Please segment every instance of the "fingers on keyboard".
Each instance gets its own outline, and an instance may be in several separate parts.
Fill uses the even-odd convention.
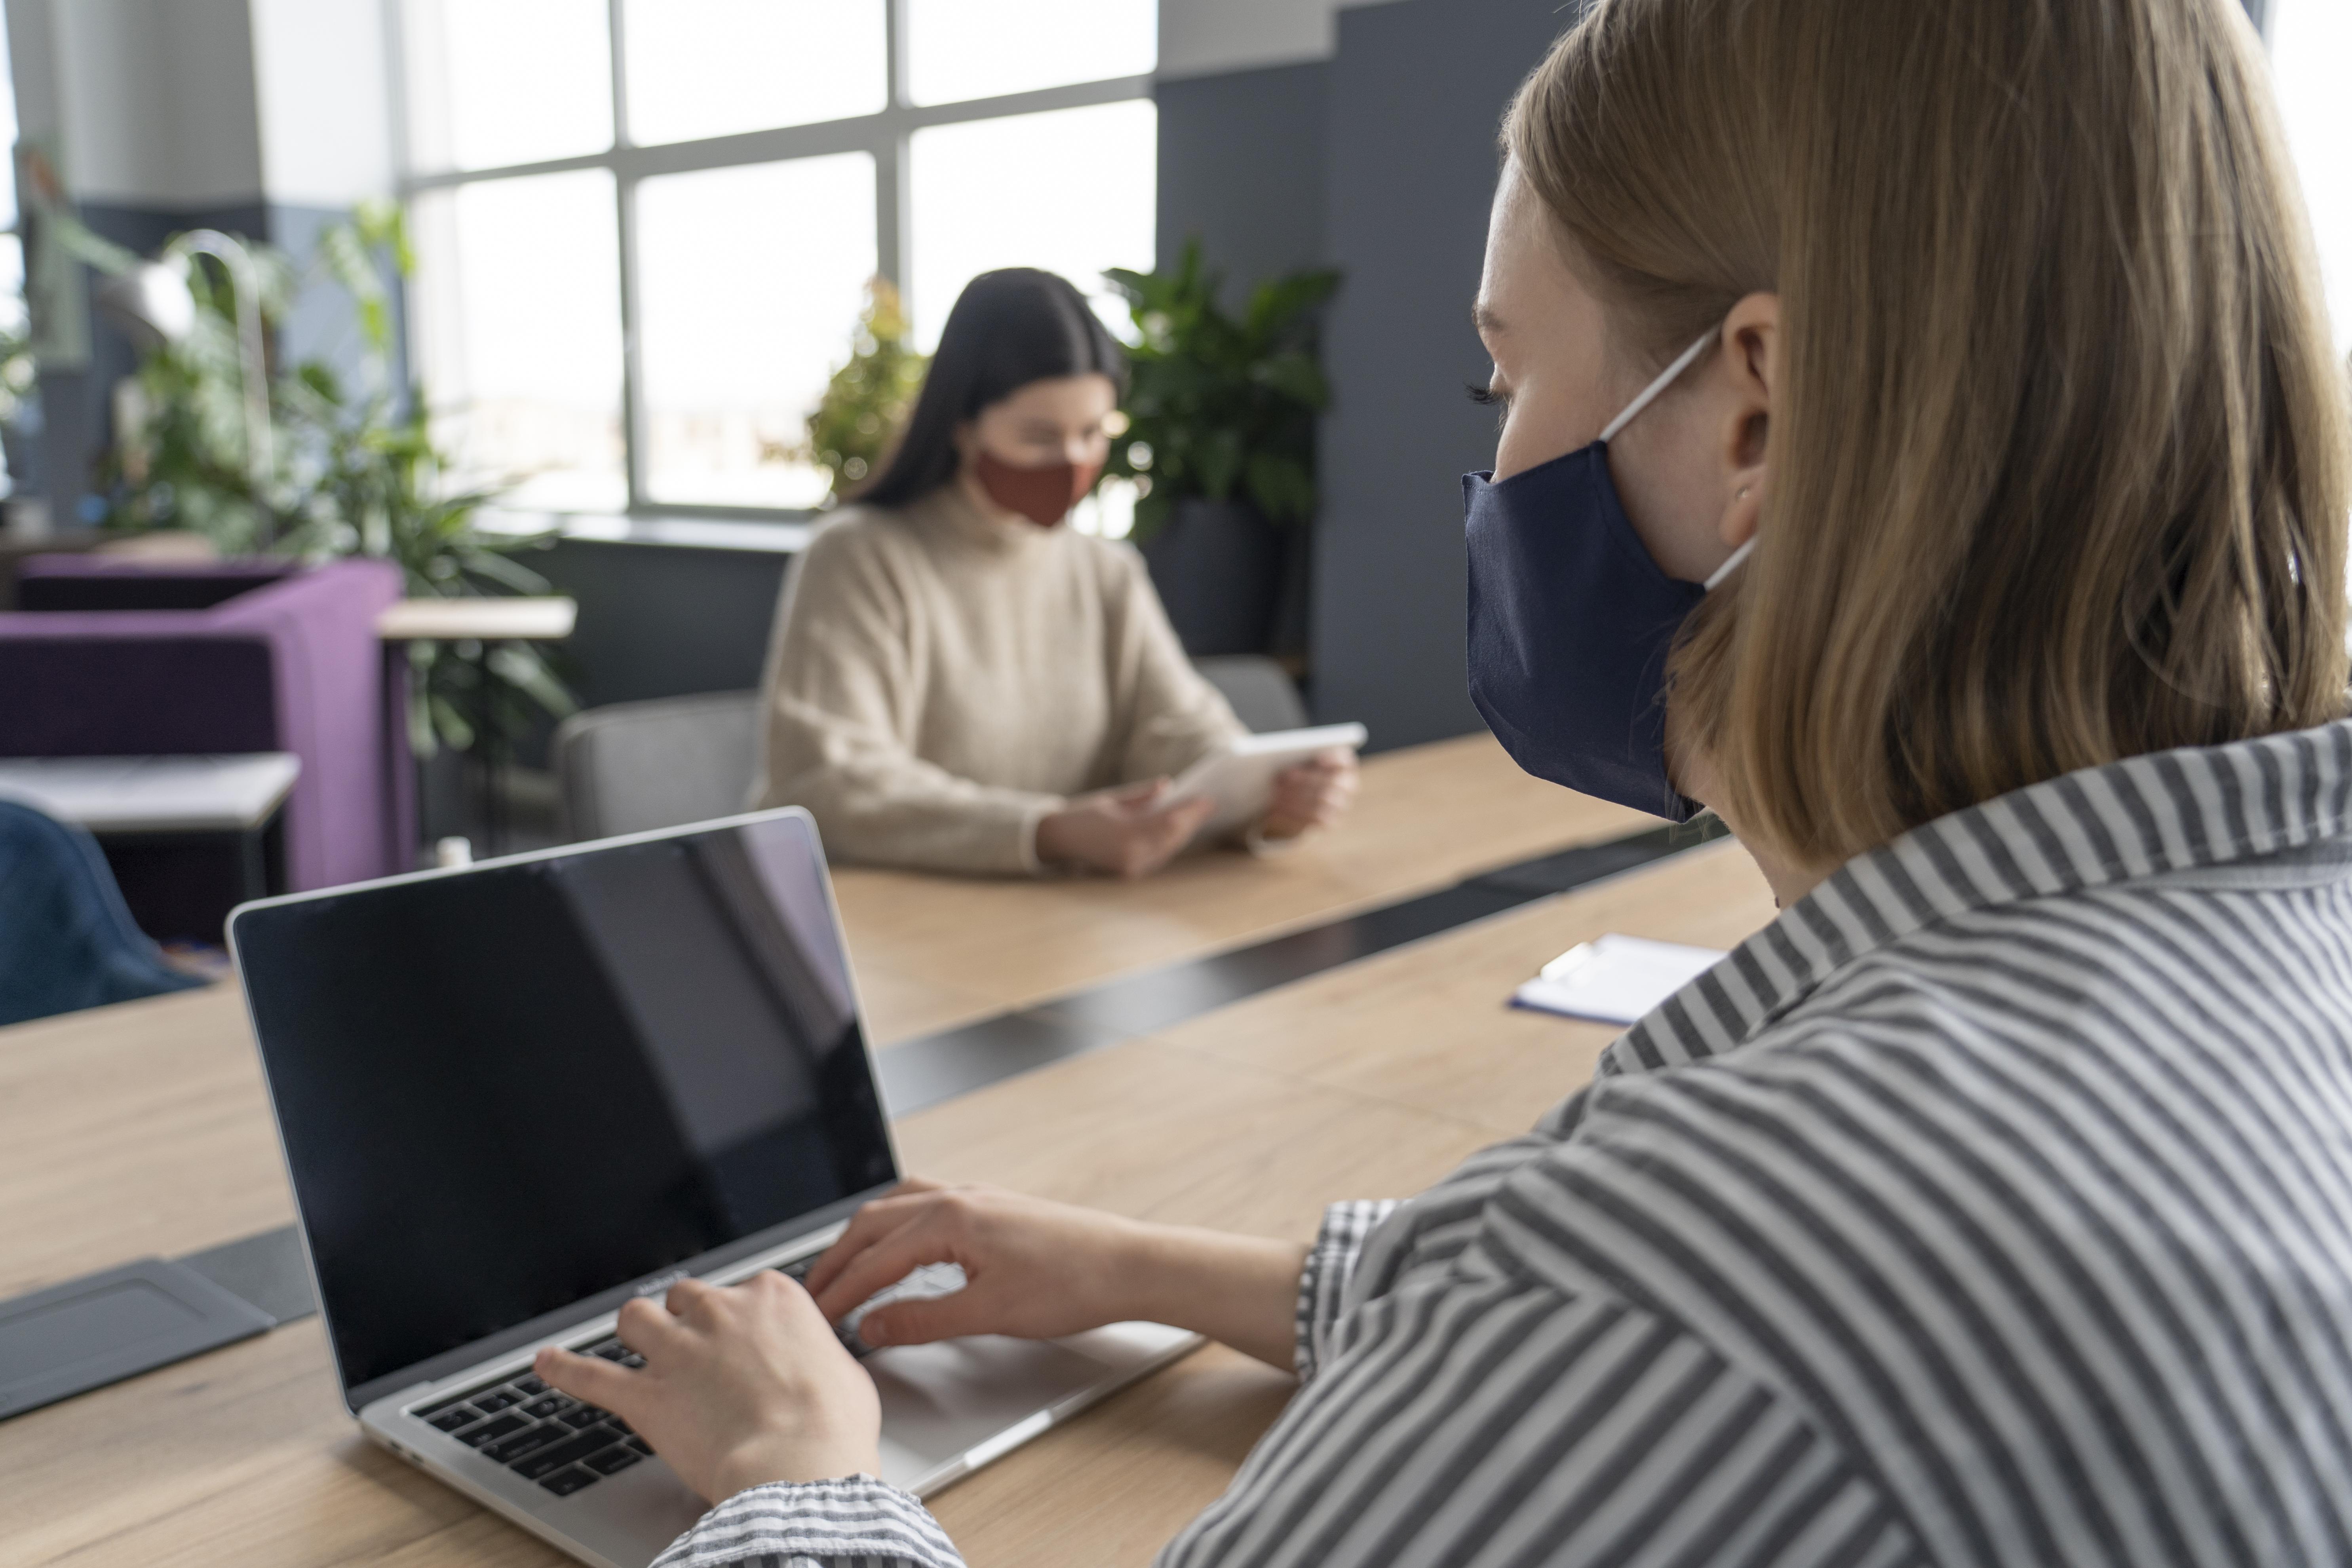
[[[653,1450],[623,1419],[551,1390],[541,1379],[528,1373],[480,1385],[412,1412],[431,1426],[559,1497],[570,1495],[643,1461]],[[625,1366],[643,1367],[644,1359],[612,1337],[581,1350]]]

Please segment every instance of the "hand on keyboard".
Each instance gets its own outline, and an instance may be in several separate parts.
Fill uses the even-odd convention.
[[[919,1343],[982,1332],[1048,1339],[1142,1315],[1138,1289],[1158,1231],[1107,1214],[981,1187],[949,1188],[914,1178],[860,1209],[842,1237],[807,1276],[826,1316],[856,1321],[866,1343]],[[944,1268],[964,1287],[947,1295],[915,1284]]]
[[[853,1355],[863,1358],[876,1350],[859,1336],[858,1328],[871,1311],[897,1300],[937,1299],[963,1289],[967,1282],[963,1269],[953,1263],[919,1267],[893,1285],[887,1286],[845,1314],[835,1326],[838,1339]],[[782,1266],[780,1271],[804,1284],[808,1274],[822,1255],[814,1254]]]
[[[808,1273],[808,1283],[828,1318],[845,1318],[861,1305],[860,1337],[877,1345],[914,1344],[982,1333],[1050,1340],[1129,1319],[1154,1321],[1208,1334],[1278,1367],[1291,1366],[1296,1345],[1296,1301],[1307,1248],[1297,1244],[1129,1220],[1112,1215],[984,1187],[952,1187],[912,1178],[858,1211],[842,1236]],[[888,1301],[876,1292],[938,1265],[958,1265],[965,1288],[929,1300],[917,1289]]]
[[[415,1411],[436,1428],[560,1496],[568,1496],[636,1463],[654,1450],[622,1417],[551,1389],[536,1375],[501,1377]],[[834,1330],[842,1346],[859,1358],[874,1352],[857,1335],[857,1326],[873,1309],[898,1300],[937,1298],[964,1288],[963,1270],[951,1264],[919,1268],[847,1314]],[[613,1335],[573,1347],[577,1353],[634,1370],[646,1367],[646,1360]],[[817,1260],[813,1255],[784,1266],[781,1271],[798,1281]]]
[[[626,1423],[607,1411],[550,1390],[535,1374],[502,1377],[412,1412],[442,1432],[559,1496],[568,1496],[633,1466],[653,1450]],[[614,1338],[584,1346],[582,1353],[627,1363],[644,1364]]]
[[[664,1302],[632,1300],[618,1313],[618,1337],[642,1367],[551,1348],[541,1352],[533,1370],[555,1391],[620,1416],[645,1436],[686,1484],[712,1502],[771,1480],[805,1481],[878,1471],[879,1401],[873,1382],[843,1350],[805,1289],[775,1270],[763,1270],[737,1286],[722,1288],[687,1279],[670,1289]]]

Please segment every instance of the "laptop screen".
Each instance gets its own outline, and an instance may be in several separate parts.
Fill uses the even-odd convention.
[[[250,909],[236,919],[234,939],[320,1284],[328,1328],[347,1392],[890,1182],[895,1167],[813,828],[797,814]]]

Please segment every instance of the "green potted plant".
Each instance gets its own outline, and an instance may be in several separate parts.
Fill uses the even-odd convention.
[[[929,359],[913,349],[898,291],[887,279],[871,279],[853,337],[851,358],[832,375],[821,401],[806,420],[807,441],[802,454],[827,473],[831,481],[825,504],[835,504],[868,478],[882,462],[895,433],[919,391]]]
[[[391,560],[402,567],[412,597],[547,593],[546,580],[513,557],[545,539],[491,533],[478,527],[478,512],[497,492],[450,484],[420,387],[401,396],[391,382],[392,319],[380,263],[405,275],[413,264],[400,209],[372,202],[320,236],[314,273],[348,294],[360,334],[354,375],[317,359],[274,369],[267,378],[271,471],[260,483],[249,468],[233,296],[224,281],[200,267],[186,273],[196,314],[180,341],[151,344],[117,402],[118,435],[107,472],[110,526],[121,529],[186,528],[204,533],[227,553],[258,551],[318,559],[355,554]],[[559,718],[574,710],[573,697],[535,647],[503,644],[483,662],[447,644],[413,643],[411,736],[419,754],[476,749],[479,717],[488,716],[505,735],[522,731],[541,713]],[[265,322],[279,321],[296,291],[298,274],[281,252],[250,243]]]
[[[1260,284],[1237,319],[1218,302],[1223,276],[1206,266],[1193,240],[1172,272],[1113,269],[1105,276],[1128,301],[1136,330],[1126,432],[1114,443],[1108,471],[1137,482],[1136,539],[1188,652],[1200,655],[1268,651],[1286,579],[1303,590],[1307,531],[1316,506],[1315,450],[1318,417],[1330,399],[1318,356],[1318,310],[1339,286],[1337,270],[1301,271]]]

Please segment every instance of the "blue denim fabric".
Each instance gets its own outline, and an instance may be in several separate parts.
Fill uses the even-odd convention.
[[[164,965],[154,943],[134,925],[102,853],[89,835],[18,802],[0,800],[0,1025],[188,988],[204,983]]]

